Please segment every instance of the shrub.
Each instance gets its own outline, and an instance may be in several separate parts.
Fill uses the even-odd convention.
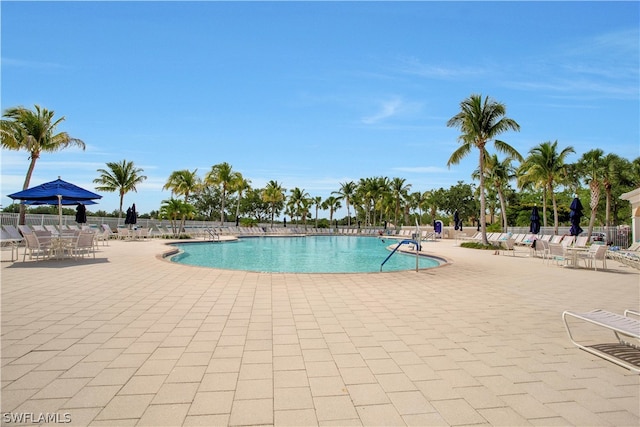
[[[491,245],[493,244],[485,245],[481,242],[462,242],[460,246],[462,247],[474,249],[489,250],[494,250],[492,251],[499,250],[501,246]]]

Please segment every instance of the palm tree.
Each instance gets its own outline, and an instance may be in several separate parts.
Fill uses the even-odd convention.
[[[292,213],[296,219],[296,223],[298,223],[298,220],[301,214],[301,210],[304,200],[309,197],[309,194],[303,189],[296,187],[290,191],[291,193],[289,197],[289,205]]]
[[[605,174],[606,167],[603,150],[599,149],[593,149],[583,154],[577,163],[579,169],[583,178],[590,188],[590,205],[591,211],[588,229],[588,236],[591,236],[595,222],[600,197],[600,193]]]
[[[265,202],[270,204],[271,212],[271,227],[273,227],[274,218],[277,206],[281,204],[286,198],[285,193],[286,189],[284,189],[276,180],[270,180],[262,192],[262,200]]]
[[[23,150],[29,152],[30,162],[23,186],[23,190],[29,188],[31,178],[37,161],[43,152],[56,152],[71,146],[75,146],[85,150],[85,144],[82,140],[70,137],[66,132],[55,133],[56,127],[65,120],[64,116],[54,121],[55,112],[35,105],[35,112],[22,107],[8,108],[3,115],[8,119],[0,122],[1,147],[11,150]],[[20,204],[19,224],[25,224],[25,206]]]
[[[138,192],[136,186],[148,178],[141,174],[143,169],[135,167],[134,162],[123,160],[120,162],[110,162],[106,163],[108,169],[100,169],[96,170],[101,174],[99,178],[94,179],[93,182],[97,184],[96,189],[99,191],[113,192],[118,191],[119,195],[119,219],[121,218],[123,210],[122,211],[124,195],[130,191]]]
[[[357,185],[352,181],[347,181],[349,182],[340,183],[340,190],[332,193],[338,195],[340,199],[345,200],[346,204],[347,211],[348,217],[348,227],[351,227],[350,220],[350,204],[354,197],[357,190]]]
[[[240,204],[242,197],[243,193],[251,189],[251,181],[246,179],[240,174],[238,179],[234,188],[238,194],[238,198],[236,208],[236,220],[237,222],[240,214]]]
[[[516,178],[516,169],[512,166],[513,158],[507,157],[501,161],[499,160],[497,154],[489,155],[485,160],[486,171],[486,179],[496,191],[499,199],[503,227],[503,231],[506,232],[508,226],[507,221],[506,204],[504,191],[508,188],[509,181]],[[474,179],[478,177],[479,171],[475,170],[473,175]]]
[[[330,217],[329,221],[330,227],[331,229],[331,224],[333,220],[333,215],[335,211],[341,207],[340,199],[336,197],[332,196],[329,196],[323,203],[323,207],[324,209],[328,209],[330,212]]]
[[[512,119],[506,117],[506,106],[490,99],[487,95],[483,101],[482,96],[474,94],[460,103],[461,111],[447,122],[447,126],[460,129],[462,133],[458,139],[462,145],[453,153],[447,163],[448,168],[453,164],[458,164],[475,146],[479,151],[479,163],[480,181],[479,186],[480,194],[481,228],[483,244],[488,245],[485,214],[486,206],[484,179],[485,169],[484,165],[486,144],[494,139],[494,145],[497,150],[517,159],[521,159],[521,156],[516,149],[503,141],[495,139],[499,134],[509,130],[519,131],[520,125]]]
[[[603,164],[604,168],[603,173],[603,182],[602,182],[605,192],[606,199],[605,218],[605,225],[607,228],[611,226],[611,204],[613,187],[617,184],[623,181],[623,171],[629,167],[625,168],[625,160],[616,154],[610,153],[603,158]]]
[[[184,203],[188,203],[189,195],[199,189],[201,185],[200,181],[196,174],[197,170],[192,171],[186,170],[173,171],[172,173],[163,187],[163,189],[170,189],[174,195],[184,195]],[[183,226],[186,218],[183,216],[181,219],[181,226]],[[182,228],[180,228],[180,232],[182,232]]]
[[[311,199],[313,204],[315,205],[315,228],[318,228],[318,212],[321,207],[322,203],[322,197],[320,196],[316,196]]]
[[[395,177],[391,180],[390,185],[391,190],[395,203],[395,207],[394,224],[398,226],[398,218],[400,207],[400,203],[408,197],[408,192],[411,188],[411,184],[405,184],[407,179]]]
[[[566,171],[566,166],[565,161],[568,155],[575,152],[571,145],[558,152],[558,140],[552,142],[548,141],[544,142],[530,150],[528,156],[519,168],[520,173],[519,184],[522,187],[528,184],[532,184],[543,188],[543,223],[546,228],[546,218],[547,194],[551,194],[554,216],[554,234],[557,234],[559,225],[557,203],[554,189],[558,183],[563,182]]]
[[[224,218],[225,202],[227,191],[233,188],[236,183],[241,177],[240,173],[232,171],[232,166],[226,162],[225,162],[212,166],[211,170],[205,177],[205,183],[208,185],[216,185],[221,187],[221,210],[220,210],[221,226],[224,222]]]
[[[168,200],[163,200],[160,209],[160,213],[161,217],[168,218],[171,224],[173,234],[176,235],[183,230],[185,222],[187,216],[191,217],[194,213],[194,209],[193,205],[178,199],[172,198]],[[177,218],[181,219],[179,224],[177,224]]]
[[[309,210],[315,201],[311,198],[307,197],[302,199],[302,202],[300,207],[300,211],[302,215],[303,219],[304,229],[307,230],[307,219],[309,215]]]
[[[163,191],[167,189],[172,190],[172,194],[184,196],[184,201],[187,202],[190,194],[198,190],[201,184],[197,174],[197,169],[190,171],[186,169],[172,172],[167,181],[163,187]]]

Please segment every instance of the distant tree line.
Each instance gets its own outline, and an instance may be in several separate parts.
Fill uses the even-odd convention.
[[[576,195],[584,201],[590,234],[595,225],[610,226],[630,223],[630,207],[628,202],[618,199],[621,194],[640,187],[640,157],[630,160],[597,148],[583,153],[576,163],[566,163],[567,156],[576,152],[572,146],[560,147],[558,141],[545,141],[532,148],[524,155],[498,137],[501,133],[520,130],[517,122],[507,117],[505,105],[480,95],[472,95],[460,103],[460,112],[447,122],[447,126],[460,129],[459,146],[450,157],[446,165],[453,165],[475,150],[478,157],[478,167],[470,176],[474,182],[470,184],[461,181],[447,189],[443,188],[413,191],[412,185],[403,178],[378,176],[343,182],[329,197],[314,196],[300,187],[287,188],[273,179],[262,188],[254,188],[248,179],[226,162],[215,164],[201,176],[194,170],[176,170],[169,175],[163,189],[170,191],[170,196],[162,202],[158,209],[139,216],[171,220],[176,228],[181,228],[187,219],[227,222],[232,221],[248,226],[258,223],[275,222],[276,218],[285,217],[293,224],[318,227],[343,226],[367,226],[431,224],[438,219],[449,225],[456,210],[466,226],[476,225],[486,237],[487,225],[492,230],[504,230],[509,226],[528,226],[531,209],[535,206],[541,207],[543,227],[552,223],[556,234],[560,225],[569,224],[569,205]],[[35,161],[42,152],[56,151],[74,145],[84,148],[83,142],[64,133],[55,133],[55,128],[64,118],[53,121],[54,112],[36,106],[34,112],[20,107],[8,109],[2,121],[2,148],[29,151],[31,160],[23,189],[28,188]],[[87,215],[122,217],[123,197],[146,179],[143,170],[130,161],[106,162],[106,167],[97,170],[96,191],[118,192],[120,199],[119,209],[113,212],[97,211]],[[55,207],[29,207],[32,213],[56,213]],[[335,213],[344,207],[348,213],[344,218],[334,218]],[[5,212],[24,209],[24,204],[5,207]],[[73,209],[65,208],[62,213],[73,214]],[[488,152],[491,143],[497,153]]]

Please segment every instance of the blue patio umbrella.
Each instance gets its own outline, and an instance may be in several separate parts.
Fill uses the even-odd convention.
[[[59,218],[60,227],[62,224],[62,205],[71,205],[80,203],[89,204],[90,201],[102,198],[102,196],[62,180],[59,177],[57,180],[49,182],[18,192],[8,195],[9,199],[20,200],[26,204],[49,204],[58,206]]]
[[[540,218],[537,206],[534,206],[531,213],[530,218],[530,232],[534,234],[538,234],[540,231]]]
[[[570,233],[571,236],[576,236],[582,233],[583,229],[579,225],[581,218],[583,215],[582,211],[583,207],[578,197],[575,197],[572,202],[570,206],[570,220],[571,224]]]
[[[23,204],[32,206],[43,205],[58,205],[58,201],[56,200],[39,201],[35,200],[36,201],[31,201],[27,200],[22,202]],[[85,205],[93,205],[98,203],[91,200],[80,201],[78,200],[62,200],[61,203],[64,206],[68,206],[77,205],[81,203]]]

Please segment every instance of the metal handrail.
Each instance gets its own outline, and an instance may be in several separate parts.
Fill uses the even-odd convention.
[[[207,227],[206,229],[205,227],[205,232],[210,236],[211,240],[220,240],[220,236],[218,234],[214,229]]]
[[[406,239],[401,241],[400,241],[393,250],[386,258],[381,264],[380,268],[380,272],[382,272],[382,268],[383,266],[399,248],[402,244],[405,244],[412,243],[416,245],[416,273],[418,270],[418,255],[421,249],[419,241],[411,239]]]

